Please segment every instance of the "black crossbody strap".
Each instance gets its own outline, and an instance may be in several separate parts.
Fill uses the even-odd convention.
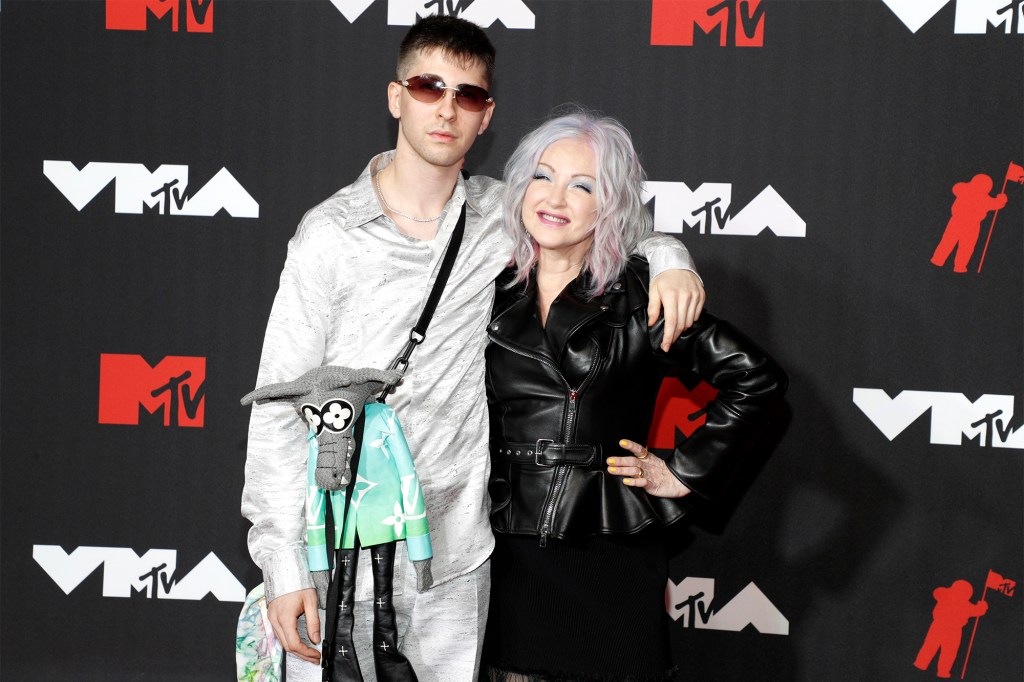
[[[464,235],[466,219],[467,202],[463,201],[462,209],[447,246],[435,280],[416,325],[411,329],[409,339],[402,351],[392,364],[389,369],[400,369],[404,373],[408,366],[409,359],[413,351],[425,338],[427,328],[435,311],[454,265]],[[383,390],[377,400],[383,403],[394,388],[394,384],[388,384]]]

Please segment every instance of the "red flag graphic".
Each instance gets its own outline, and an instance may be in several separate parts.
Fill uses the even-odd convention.
[[[1011,162],[1010,161],[1006,177],[1006,180],[1024,184],[1024,167]]]
[[[1007,579],[990,569],[986,582],[986,588],[999,592],[1007,596],[1013,596],[1016,585],[1015,581]]]

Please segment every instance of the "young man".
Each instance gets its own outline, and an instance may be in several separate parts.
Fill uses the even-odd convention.
[[[463,204],[467,206],[466,230],[457,260],[423,343],[416,349],[404,379],[391,398],[413,452],[431,526],[433,588],[417,593],[413,571],[401,554],[395,561],[394,599],[402,650],[421,680],[476,680],[489,595],[488,557],[494,545],[487,511],[488,433],[484,379],[485,330],[493,299],[494,280],[509,261],[511,244],[500,228],[502,183],[486,177],[463,178],[459,173],[466,153],[491,122],[495,104],[489,95],[495,51],[479,26],[453,17],[428,17],[415,24],[400,45],[397,80],[388,85],[388,107],[399,126],[396,150],[375,156],[356,181],[307,213],[292,239],[266,333],[257,386],[291,380],[320,365],[388,368],[414,326]],[[291,406],[269,403],[252,408],[242,512],[254,524],[249,535],[250,552],[264,573],[270,620],[288,655],[288,680],[320,680],[319,651],[301,640],[296,621],[303,615],[313,643],[319,643],[322,617],[305,553],[306,427]],[[652,283],[652,321],[666,303],[666,344],[698,317],[705,296],[685,248],[673,238],[656,234],[638,250],[652,261],[652,273],[674,268]],[[364,551],[358,572],[355,643],[365,679],[372,680],[370,576]]]

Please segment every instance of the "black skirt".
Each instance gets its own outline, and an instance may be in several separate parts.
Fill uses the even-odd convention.
[[[550,540],[544,549],[536,536],[497,535],[491,563],[492,589],[484,649],[483,680],[667,680],[672,675],[665,596],[668,571],[666,549],[660,531],[628,536],[603,536],[576,542]]]

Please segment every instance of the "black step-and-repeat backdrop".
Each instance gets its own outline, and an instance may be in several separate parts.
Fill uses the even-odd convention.
[[[681,680],[905,680],[933,678],[944,667],[963,680],[1024,679],[1024,498],[1024,299],[1024,3],[1019,0],[303,0],[108,0],[57,2],[2,0],[2,591],[2,679],[7,680],[225,680],[233,675],[233,627],[245,592],[260,579],[245,549],[246,523],[239,514],[248,413],[237,400],[254,385],[262,337],[289,238],[304,211],[354,179],[374,153],[393,147],[395,126],[384,105],[397,44],[417,15],[457,13],[486,27],[499,52],[494,123],[467,159],[472,172],[496,175],[518,139],[558,104],[575,101],[617,116],[630,128],[649,174],[648,190],[658,229],[681,237],[696,256],[709,291],[708,307],[748,331],[774,353],[793,378],[785,415],[733,499],[706,512],[679,538],[665,599]],[[652,427],[651,446],[666,448],[695,429],[714,388],[673,380],[663,386],[664,418]]]

